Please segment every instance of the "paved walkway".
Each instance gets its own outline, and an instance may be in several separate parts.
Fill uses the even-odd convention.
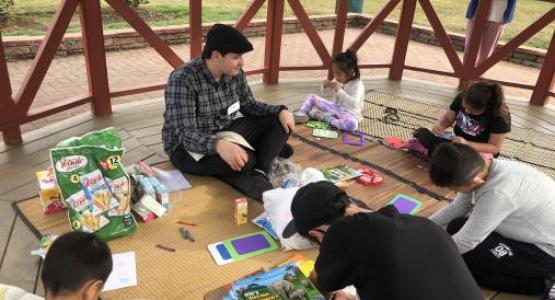
[[[111,89],[151,84],[165,81],[172,68],[151,48],[137,49],[107,53],[107,62]],[[88,89],[83,55],[64,57],[54,59],[32,107],[37,107],[83,93]],[[318,56],[304,33],[286,35],[282,38],[281,65],[313,65],[321,63]],[[441,70],[452,70],[442,48],[410,41],[407,57],[407,64]],[[382,34],[375,33],[358,52],[361,63],[390,63],[395,37]],[[485,75],[491,78],[534,84],[540,70],[502,61]],[[89,110],[89,106],[85,105],[24,125],[23,131],[29,131]],[[246,70],[263,67],[265,37],[251,38],[256,50],[246,55]],[[14,93],[18,90],[33,60],[22,60],[8,63]],[[456,79],[417,72],[405,71],[405,76],[413,78],[456,86],[458,82]],[[324,78],[326,71],[307,71],[305,72],[282,72],[279,78]],[[147,93],[113,99],[114,104],[129,102],[163,96],[163,91]],[[506,94],[529,98],[531,91],[510,88],[506,88]],[[189,52],[187,44],[172,47],[185,61],[189,59]],[[355,39],[361,29],[347,29],[345,37],[345,46]],[[363,70],[362,77],[370,76],[387,75],[387,69]],[[319,32],[326,45],[331,48],[333,37],[333,30]],[[261,75],[250,76],[249,81],[259,80]]]

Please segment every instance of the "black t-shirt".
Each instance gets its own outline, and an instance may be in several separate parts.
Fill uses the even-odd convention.
[[[502,116],[491,116],[487,113],[478,116],[466,114],[462,106],[463,99],[462,94],[459,94],[453,101],[450,106],[450,110],[456,112],[456,119],[454,127],[454,131],[455,135],[460,136],[469,141],[484,143],[488,142],[491,133],[500,134],[510,132],[511,127],[510,114],[507,121]]]
[[[377,299],[398,300],[404,299],[441,300],[463,300],[483,299],[480,289],[467,268],[452,239],[445,231],[428,219],[409,215],[400,215],[393,206],[388,206],[376,212],[370,213],[360,213],[350,217],[344,217],[334,222],[325,235],[315,267],[319,286],[326,291],[335,291],[350,285],[355,286],[361,299]]]

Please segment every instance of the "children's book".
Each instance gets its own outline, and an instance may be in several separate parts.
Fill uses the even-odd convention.
[[[341,165],[337,166],[323,169],[322,172],[325,178],[329,181],[335,184],[336,183],[347,181],[358,177],[362,175],[360,172],[346,165]]]
[[[251,220],[256,225],[260,227],[270,234],[274,239],[278,239],[278,235],[277,234],[273,228],[269,218],[267,217],[265,212]]]
[[[227,300],[244,300],[297,299],[325,300],[325,297],[316,288],[313,284],[303,273],[299,268],[297,263],[292,262],[282,266],[238,280],[231,285],[231,291],[222,299]]]
[[[235,132],[229,131],[220,131],[222,132],[217,132],[215,135],[216,138],[226,140],[234,143],[244,147],[253,151],[255,151],[255,150],[250,143],[239,134]],[[189,154],[197,161],[198,161],[204,157],[204,154],[199,153],[190,151],[188,151]]]

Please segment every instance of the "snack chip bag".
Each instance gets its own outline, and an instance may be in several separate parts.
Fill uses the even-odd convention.
[[[61,148],[51,149],[50,153],[51,161],[64,203],[68,206],[68,216],[71,228],[75,231],[93,232],[105,240],[109,240],[132,234],[137,230],[137,224],[130,210],[130,184],[129,177],[120,161],[124,152],[121,148],[121,140],[113,127],[100,131],[89,133],[80,138],[71,138],[58,144]],[[107,141],[105,146],[103,140]]]

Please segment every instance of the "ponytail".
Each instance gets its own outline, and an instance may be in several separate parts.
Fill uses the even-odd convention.
[[[506,104],[503,89],[498,83],[477,82],[469,87],[464,93],[463,95],[468,104],[473,108],[480,110],[484,110],[493,117],[502,117],[505,121],[509,122],[509,110]]]
[[[360,71],[358,63],[358,59],[356,53],[349,49],[344,52],[338,53],[332,60],[332,64],[336,64],[341,70],[347,73],[353,72],[353,79],[360,79]]]

